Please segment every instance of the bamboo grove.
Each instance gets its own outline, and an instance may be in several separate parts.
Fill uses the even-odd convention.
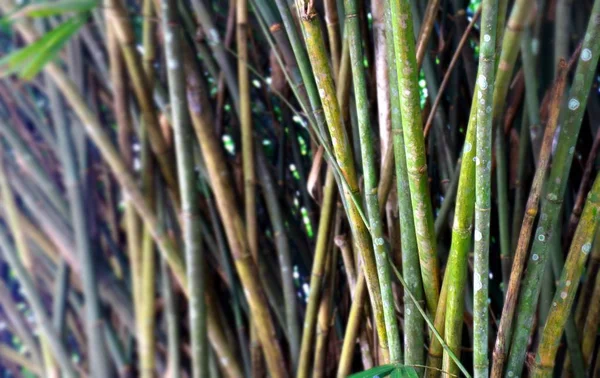
[[[38,0],[0,0],[0,377],[257,377],[477,377],[600,377],[600,178],[596,177],[600,166],[600,0]]]

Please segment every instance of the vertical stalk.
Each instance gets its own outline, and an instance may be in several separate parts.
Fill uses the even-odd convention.
[[[181,207],[180,216],[181,220],[186,263],[189,299],[189,312],[192,366],[192,377],[198,378],[208,375],[208,353],[206,319],[204,258],[202,248],[201,233],[198,232],[200,215],[196,185],[197,180],[193,158],[193,144],[189,142],[193,137],[190,119],[187,109],[184,69],[182,50],[182,31],[177,13],[176,0],[161,0],[162,12],[161,17],[163,30],[165,34],[165,55],[169,88],[171,118],[174,131],[177,162],[177,176],[179,180]]]
[[[446,315],[444,329],[445,341],[454,354],[459,355],[461,343],[465,295],[464,294],[468,271],[468,255],[472,238],[473,216],[475,208],[475,185],[474,181],[475,173],[475,154],[477,115],[477,102],[473,101],[471,109],[465,142],[463,148],[462,167],[461,165],[457,195],[454,220],[452,230],[452,239],[449,258],[444,279],[444,285],[448,285],[445,311]],[[458,374],[458,369],[448,353],[444,352],[442,370],[450,374]]]
[[[370,120],[369,103],[363,62],[364,58],[359,21],[356,15],[359,10],[357,0],[345,0],[344,5],[346,13],[346,30],[349,46],[350,55],[359,132],[363,170],[365,200],[375,259],[383,307],[383,311],[390,361],[392,363],[398,363],[403,361],[399,332],[395,313],[394,298],[392,290],[389,263],[387,257],[387,250],[383,236],[383,227],[380,214],[377,191],[377,172]]]
[[[133,29],[127,12],[120,0],[104,0],[106,19],[110,24],[121,46],[123,56],[140,109],[143,122],[147,129],[150,144],[155,155],[162,174],[173,196],[178,199],[177,179],[172,168],[175,164],[173,151],[166,142],[161,132],[158,117],[158,112],[152,96],[153,91],[148,82],[148,78],[145,74],[136,46]]]
[[[332,216],[334,212],[337,195],[337,188],[334,175],[332,168],[329,168],[326,175],[324,193],[321,209],[315,250],[311,272],[310,288],[304,322],[297,374],[297,378],[304,378],[309,376],[310,354],[319,304],[323,279],[323,273],[327,258],[328,246],[328,241],[330,233],[330,226],[332,222]]]
[[[582,44],[582,49],[567,103],[567,107],[563,109],[561,129],[560,136],[553,159],[553,163],[550,175],[546,181],[546,188],[531,253],[532,257],[528,263],[527,271],[520,285],[527,290],[521,291],[516,310],[517,317],[510,345],[510,350],[507,367],[507,371],[519,376],[523,367],[529,335],[532,325],[538,298],[542,283],[541,279],[545,271],[549,248],[548,241],[554,231],[554,226],[560,215],[561,206],[573,157],[575,145],[583,117],[591,85],[600,53],[600,23],[596,22],[600,14],[600,1],[596,0],[591,13],[586,34]]]
[[[427,169],[419,94],[417,62],[415,56],[415,43],[413,35],[413,24],[410,5],[408,0],[391,0],[392,24],[400,100],[407,166],[408,178],[416,234],[424,292],[429,312],[434,316],[436,311],[440,287],[439,269],[436,252],[436,240],[434,232],[433,212],[429,195]]]
[[[479,378],[488,376],[488,301],[489,255],[491,198],[492,132],[492,106],[495,75],[496,28],[497,24],[498,0],[484,0],[482,4],[480,50],[477,86],[477,120],[475,170],[475,177],[474,272],[474,294],[473,331],[474,335],[473,348],[474,377]]]
[[[195,69],[195,64],[190,56],[186,54],[185,58],[188,104],[196,136],[201,146],[202,152],[227,237],[231,253],[249,305],[253,321],[256,325],[257,333],[262,346],[269,371],[274,378],[287,377],[282,352],[276,338],[275,324],[269,310],[265,294],[258,280],[258,270],[250,251],[247,240],[243,221],[236,204],[235,196],[226,165],[226,160],[222,150],[221,143],[218,139],[213,128],[213,118],[205,83],[200,75]]]
[[[402,117],[400,111],[400,98],[398,90],[398,74],[396,66],[392,25],[392,15],[390,1],[385,1],[384,5],[386,52],[389,88],[390,114],[391,120],[393,149],[397,187],[400,234],[402,249],[402,265],[403,273],[410,283],[410,289],[419,301],[424,301],[423,287],[419,262],[419,258],[408,179],[404,138],[402,127]],[[404,365],[423,365],[425,361],[423,344],[425,339],[424,334],[424,325],[423,320],[414,306],[413,302],[405,294],[404,299]]]
[[[341,119],[341,114],[335,90],[333,78],[325,52],[325,47],[318,16],[312,2],[298,2],[297,5],[300,9],[301,22],[305,33],[305,39],[317,86],[321,95],[326,122],[331,136],[334,155],[341,172],[340,181],[343,191],[347,213],[352,230],[353,239],[363,258],[363,266],[375,317],[375,322],[379,339],[382,361],[388,361],[387,334],[385,324],[382,301],[376,265],[368,229],[362,218],[361,210],[358,203],[357,196],[359,192],[358,182],[351,144]],[[374,243],[383,244],[383,240],[375,239]]]
[[[276,188],[270,173],[262,151],[257,151],[256,155],[257,159],[259,179],[262,185],[263,193],[270,219],[271,219],[281,274],[285,307],[286,322],[293,367],[297,366],[299,354],[300,340],[296,300],[297,296],[292,273],[293,269],[290,250],[282,213],[276,192]],[[319,286],[315,286],[316,291]]]

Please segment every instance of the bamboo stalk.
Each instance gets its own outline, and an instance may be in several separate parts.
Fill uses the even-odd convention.
[[[402,266],[403,272],[411,284],[411,289],[416,297],[420,301],[424,300],[423,285],[421,279],[418,250],[412,213],[412,205],[410,201],[410,189],[408,185],[408,172],[406,166],[406,156],[400,109],[400,98],[398,90],[398,75],[394,58],[395,54],[392,27],[392,16],[390,4],[386,1],[384,13],[386,32],[386,50],[388,66],[390,106],[393,147],[397,185],[398,205],[402,251]],[[423,321],[414,307],[414,303],[404,296],[404,364],[409,365],[421,365],[425,362],[423,346],[424,342]]]
[[[566,81],[566,62],[561,60],[561,68],[553,89],[552,98],[549,106],[550,114],[541,148],[538,164],[527,202],[515,253],[508,286],[506,293],[502,315],[494,348],[493,359],[492,377],[501,377],[504,363],[508,348],[507,341],[510,337],[510,332],[519,290],[527,256],[527,251],[529,246],[534,223],[538,212],[539,203],[552,151],[552,143],[558,123],[559,112]]]
[[[181,208],[179,216],[182,222],[182,236],[186,262],[189,299],[189,317],[191,346],[192,374],[194,378],[205,377],[208,373],[207,312],[204,297],[205,293],[205,269],[204,254],[202,247],[201,233],[197,231],[199,224],[199,214],[198,194],[196,188],[196,176],[193,158],[193,146],[190,142],[194,136],[187,108],[186,93],[182,47],[182,34],[177,15],[177,9],[175,0],[163,0],[161,4],[162,10],[161,14],[162,26],[165,36],[165,55],[168,79],[171,116],[175,140],[175,148],[177,160],[177,173],[181,202]]]
[[[533,260],[529,261],[527,272],[521,285],[528,288],[519,299],[516,310],[517,316],[515,327],[511,341],[507,369],[515,374],[519,374],[523,366],[528,337],[541,286],[541,280],[546,266],[548,246],[546,241],[554,231],[554,225],[559,216],[562,200],[566,187],[567,176],[572,162],[574,147],[579,131],[585,107],[580,105],[586,103],[590,87],[589,79],[593,76],[600,52],[600,26],[595,21],[600,13],[600,1],[595,1],[587,31],[588,38],[584,38],[582,50],[575,74],[575,80],[569,93],[567,108],[564,108],[564,121],[561,126],[560,138],[554,155],[553,164],[548,181],[540,213],[544,216],[539,220],[531,255]]]
[[[531,372],[531,377],[550,377],[553,371],[560,340],[574,301],[584,267],[591,250],[599,220],[598,215],[600,200],[600,178],[595,181],[586,201],[582,215],[582,221],[577,228],[556,290],[550,311],[547,318],[538,348],[534,365]]]
[[[379,338],[379,347],[381,351],[383,362],[388,360],[387,336],[376,264],[367,227],[362,218],[359,206],[356,200],[356,196],[359,191],[355,165],[351,146],[345,129],[342,124],[340,110],[337,97],[334,88],[334,83],[328,61],[325,55],[325,47],[318,17],[312,3],[298,3],[297,6],[301,8],[301,22],[304,29],[306,45],[315,76],[316,83],[323,100],[323,107],[333,146],[333,154],[341,172],[340,183],[343,189],[347,214],[352,230],[353,239],[363,258],[365,274],[375,318],[376,325]]]
[[[297,366],[298,362],[300,345],[300,333],[299,329],[296,299],[296,290],[294,286],[292,271],[293,269],[289,244],[284,225],[283,215],[277,198],[275,185],[268,170],[267,163],[261,150],[256,152],[259,179],[261,183],[268,213],[271,220],[281,273],[282,282],[285,305],[286,322],[289,341],[291,358],[293,367]]]
[[[165,141],[160,129],[157,111],[152,98],[152,89],[148,83],[148,79],[145,74],[141,60],[135,47],[135,41],[131,23],[121,0],[104,0],[106,19],[112,28],[121,46],[123,56],[136,97],[140,106],[143,122],[147,129],[150,144],[155,155],[162,174],[174,198],[179,202],[178,195],[177,179],[173,170],[174,162],[174,153]]]
[[[419,235],[417,241],[424,291],[428,309],[431,314],[435,314],[439,297],[440,284],[439,269],[436,252],[436,244],[432,209],[429,194],[423,133],[417,79],[417,66],[414,52],[415,44],[412,32],[412,20],[409,1],[405,0],[391,0],[391,6],[392,22],[398,78],[398,90],[401,95],[402,128],[404,133],[408,178],[416,234]]]
[[[465,140],[457,194],[454,220],[452,230],[452,239],[449,258],[444,279],[444,283],[448,285],[445,312],[444,339],[454,354],[460,355],[464,306],[464,293],[468,270],[468,255],[472,239],[473,217],[475,209],[475,184],[474,180],[476,163],[474,159],[476,151],[476,131],[477,123],[476,102],[473,103]],[[450,374],[458,374],[458,369],[451,359],[448,353],[444,353],[442,370]]]
[[[220,144],[212,128],[212,113],[203,81],[192,67],[187,55],[185,58],[187,85],[188,106],[196,136],[201,146],[207,169],[217,202],[217,206],[222,217],[230,249],[248,301],[257,329],[258,336],[264,351],[265,357],[270,374],[274,377],[287,377],[281,350],[275,336],[275,330],[273,320],[268,310],[266,298],[260,283],[256,280],[257,274],[257,268],[251,255],[247,242],[243,222],[235,204],[235,198],[231,185]]]
[[[364,71],[363,62],[364,58],[358,18],[354,15],[358,12],[358,5],[356,0],[345,0],[344,4],[346,15],[346,29],[350,54],[356,106],[363,167],[364,193],[371,237],[373,242],[373,248],[383,307],[383,312],[387,337],[387,345],[389,352],[390,363],[400,363],[403,359],[400,338],[395,312],[394,299],[391,284],[390,270],[387,258],[388,253],[383,236],[383,228],[381,220],[377,191],[377,177],[368,103],[367,86]]]
[[[488,300],[490,221],[491,202],[492,124],[493,120],[491,114],[495,83],[495,47],[498,10],[498,1],[492,0],[487,0],[482,3],[480,49],[477,94],[478,101],[477,108],[477,120],[475,170],[475,177],[474,270],[473,275],[474,279],[473,344],[474,351],[473,355],[474,377],[488,377]]]

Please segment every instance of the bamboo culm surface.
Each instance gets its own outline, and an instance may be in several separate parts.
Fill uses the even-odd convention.
[[[600,149],[599,114],[600,0],[527,1],[523,0],[442,1],[272,0],[192,0],[0,1],[0,273],[0,376],[179,377],[443,377],[593,376],[600,371],[598,329],[600,321],[598,153]]]

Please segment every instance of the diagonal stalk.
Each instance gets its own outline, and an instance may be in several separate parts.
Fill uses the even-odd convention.
[[[566,106],[562,111],[561,118],[565,119],[561,124],[560,136],[553,159],[552,169],[546,183],[546,188],[531,253],[532,259],[529,260],[526,274],[520,286],[527,289],[520,294],[516,310],[517,317],[510,345],[510,351],[506,370],[520,376],[525,359],[528,338],[531,328],[547,260],[549,246],[547,242],[555,231],[554,226],[559,218],[568,176],[572,162],[575,145],[583,117],[591,85],[600,53],[600,23],[596,22],[600,14],[600,1],[596,0],[594,4],[583,43],[580,57]]]

